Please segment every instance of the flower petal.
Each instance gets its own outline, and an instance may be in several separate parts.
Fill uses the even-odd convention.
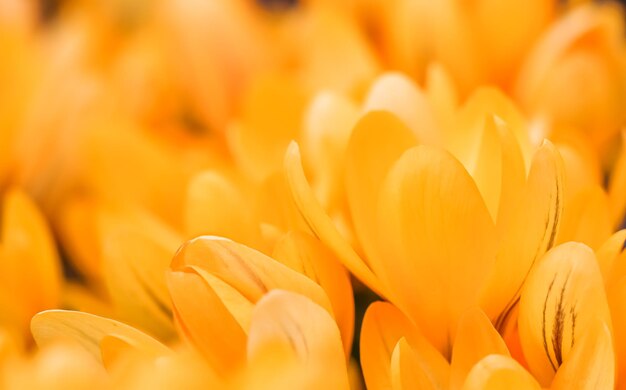
[[[519,330],[522,347],[531,372],[543,386],[549,385],[560,365],[566,361],[578,342],[592,329],[593,321],[599,319],[610,323],[610,314],[601,273],[594,254],[587,246],[577,243],[567,243],[556,247],[547,253],[532,270],[525,283],[521,295],[519,317]]]
[[[469,372],[480,360],[489,355],[494,354],[506,356],[510,356],[507,346],[502,338],[495,329],[486,315],[480,309],[472,309],[463,316],[459,324],[452,352],[450,380],[452,388],[461,388]]]
[[[3,309],[0,315],[0,322],[6,327],[26,335],[30,318],[39,311],[57,307],[61,298],[62,272],[60,262],[52,235],[42,214],[27,194],[15,188],[9,188],[3,200],[0,233],[0,263],[2,267],[0,274],[0,304]]]
[[[551,386],[553,390],[566,389],[579,390],[606,389],[613,389],[615,380],[615,357],[611,332],[609,326],[602,320],[595,320],[572,349],[568,358],[559,369],[555,376]]]
[[[561,218],[563,203],[563,167],[558,153],[552,144],[547,141],[535,153],[525,188],[521,199],[516,202],[501,206],[508,208],[508,221],[499,227],[503,232],[494,272],[483,296],[483,309],[490,318],[496,318],[495,323],[497,329],[501,329],[518,300],[522,285],[534,263],[549,249],[554,245]]]
[[[306,363],[312,373],[311,377],[320,377],[320,382],[332,384],[330,388],[349,389],[345,356],[342,347],[340,334],[335,322],[328,312],[306,297],[290,292],[277,290],[269,293],[258,302],[254,310],[248,340],[248,357],[254,361],[254,355],[263,350],[269,345],[281,344],[288,347],[294,351],[299,360]]]
[[[292,231],[280,239],[275,246],[273,257],[282,263],[308,277],[322,287],[328,296],[341,333],[346,356],[349,356],[352,346],[354,327],[354,301],[353,292],[348,273],[330,251],[318,240],[306,233]]]
[[[238,243],[223,238],[203,236],[186,242],[179,250],[172,261],[171,269],[176,270],[183,269],[190,266],[194,266],[230,285],[251,302],[255,303],[270,290],[279,289],[295,292],[306,296],[332,313],[332,309],[327,296],[322,288],[310,279],[275,260],[255,250]]]
[[[289,147],[285,156],[285,172],[292,198],[311,231],[319,239],[333,252],[352,273],[374,291],[382,295],[384,291],[379,280],[368,266],[356,253],[344,237],[340,234],[330,218],[325,212],[313,193],[307,181],[302,168],[299,149],[297,143],[292,143]]]
[[[373,111],[364,115],[359,121],[353,131],[347,150],[346,176],[345,181],[347,198],[356,234],[365,253],[367,262],[378,277],[387,283],[385,272],[386,260],[377,252],[376,245],[381,245],[378,235],[376,206],[378,202],[380,189],[389,170],[404,151],[417,144],[416,138],[406,126],[392,114],[384,111]]]
[[[31,331],[36,342],[41,347],[62,339],[71,339],[77,342],[95,357],[99,361],[101,361],[101,355],[100,344],[106,336],[113,336],[119,339],[142,352],[155,357],[168,355],[172,352],[165,346],[153,338],[134,328],[120,322],[91,314],[82,312],[59,310],[48,310],[35,315],[31,322]]]
[[[174,308],[175,319],[180,327],[181,333],[207,360],[219,372],[229,372],[242,366],[245,358],[245,350],[246,336],[244,331],[220,298],[194,269],[185,269],[181,271],[170,271],[167,275],[168,284]]]
[[[422,369],[428,372],[427,376],[434,379],[442,388],[447,388],[450,374],[450,368],[448,363],[442,355],[424,338],[413,324],[394,306],[385,302],[375,302],[367,309],[363,321],[360,338],[360,351],[361,363],[367,388],[380,389],[392,387],[392,354],[400,339],[406,338],[417,357],[423,364]]]
[[[385,244],[384,256],[389,260],[387,271],[391,285],[397,291],[391,296],[398,297],[400,307],[406,308],[406,313],[420,328],[428,339],[445,355],[449,356],[459,317],[470,307],[477,305],[481,290],[492,270],[497,248],[497,238],[494,224],[475,184],[463,166],[451,155],[439,149],[425,146],[419,146],[406,151],[392,168],[382,189],[379,204],[379,233]]]
[[[402,337],[396,345],[391,356],[391,375],[392,389],[396,390],[413,389],[436,389],[440,388],[439,383],[436,382],[436,379],[429,376],[428,368],[423,366],[420,358],[416,354],[408,343],[406,338]]]
[[[513,359],[507,356],[497,355],[493,354],[484,358],[475,365],[470,372],[462,388],[464,390],[496,390],[500,389],[523,390],[540,390],[541,386],[537,382],[522,366]]]
[[[312,182],[318,198],[326,210],[331,210],[342,206],[344,189],[343,180],[346,150],[353,127],[359,117],[357,105],[345,97],[328,92],[322,92],[315,97],[308,110],[305,120],[303,139],[303,156],[305,166],[310,167],[313,172],[313,178]]]
[[[152,219],[148,216],[135,218],[103,213],[100,219],[99,230],[103,273],[109,295],[116,310],[121,319],[164,340],[175,338],[175,331],[173,327],[171,305],[164,276],[172,257],[182,239],[166,225]]]
[[[364,104],[364,109],[366,112],[373,111],[387,111],[396,115],[414,132],[415,136],[421,143],[437,145],[440,143],[440,133],[437,128],[430,104],[425,94],[414,82],[404,75],[399,73],[387,73],[379,77],[372,87],[368,95]]]
[[[525,165],[528,169],[532,152],[526,120],[514,103],[500,91],[494,88],[478,88],[469,98],[459,111],[453,127],[445,130],[445,146],[466,168],[470,172],[474,171],[481,141],[485,118],[495,116],[505,123],[519,145]]]

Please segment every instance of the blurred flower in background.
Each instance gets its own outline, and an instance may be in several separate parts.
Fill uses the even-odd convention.
[[[626,98],[626,12],[619,2],[568,1],[348,0],[97,0],[0,0],[0,261],[3,266],[0,287],[0,380],[5,388],[320,388],[357,389],[620,388],[626,386],[626,250]]]

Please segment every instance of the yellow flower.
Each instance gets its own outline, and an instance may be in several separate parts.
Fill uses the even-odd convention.
[[[155,384],[162,385],[217,386],[228,389],[266,388],[271,389],[305,388],[310,389],[325,387],[336,389],[348,389],[348,377],[340,334],[335,322],[327,311],[306,297],[286,291],[275,290],[267,294],[256,303],[251,314],[242,353],[242,364],[234,371],[223,371],[223,364],[234,363],[225,350],[221,361],[204,363],[191,352],[183,350],[172,351],[154,339],[125,324],[86,313],[54,310],[41,313],[34,317],[31,325],[34,336],[41,348],[63,342],[62,346],[79,345],[90,354],[84,363],[93,361],[102,362],[108,373],[94,378],[96,385],[126,386]],[[83,378],[79,374],[69,374],[62,384],[69,385],[75,380]],[[218,311],[211,311],[214,323],[224,321],[228,317],[220,317]],[[233,333],[213,334],[215,342],[224,337],[232,338]]]
[[[504,387],[521,389],[549,387],[554,389],[603,387],[612,389],[615,378],[615,356],[608,305],[601,274],[594,253],[582,244],[568,243],[557,247],[546,253],[531,272],[522,290],[519,315],[520,337],[524,354],[513,359],[506,344],[487,316],[477,308],[467,310],[458,323],[452,354],[448,361],[433,348],[410,320],[391,304],[378,302],[372,305],[365,315],[361,337],[362,362],[366,381],[370,388],[383,388],[392,385],[398,388],[413,388],[417,382],[423,388],[495,389]],[[518,362],[521,356],[521,363],[530,367],[530,373]]]
[[[285,167],[293,198],[309,227],[342,261],[352,272],[370,287],[396,304],[420,327],[430,341],[445,355],[449,355],[457,322],[465,309],[480,304],[492,319],[502,327],[516,303],[522,283],[534,262],[554,244],[562,209],[562,163],[552,144],[545,143],[532,154],[521,154],[531,148],[528,140],[521,149],[516,137],[524,140],[524,122],[511,103],[496,91],[481,91],[472,96],[454,118],[453,125],[437,133],[436,123],[416,134],[404,123],[415,124],[407,120],[401,121],[390,112],[372,111],[363,116],[355,126],[346,150],[346,196],[356,235],[365,256],[361,258],[339,234],[309,189],[300,166],[298,149],[294,146],[287,152]],[[421,142],[445,145],[452,154],[437,146],[416,145]]]
[[[174,309],[174,317],[179,324],[183,334],[212,364],[224,371],[236,369],[242,364],[245,354],[246,337],[255,305],[266,294],[275,289],[287,290],[306,296],[325,309],[340,321],[346,354],[349,350],[352,342],[353,313],[351,288],[346,275],[336,271],[338,266],[323,258],[325,252],[316,242],[303,236],[291,236],[278,248],[278,255],[286,261],[289,267],[261,253],[226,239],[213,237],[199,237],[185,244],[176,254],[167,278]],[[214,334],[229,335],[216,340]],[[217,316],[221,321],[213,321]]]

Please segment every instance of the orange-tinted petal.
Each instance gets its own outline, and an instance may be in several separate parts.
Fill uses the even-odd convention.
[[[293,350],[300,361],[306,363],[311,372],[310,377],[305,379],[318,377],[319,383],[325,383],[333,389],[349,389],[345,356],[342,347],[340,334],[335,322],[325,309],[317,305],[309,299],[301,295],[285,291],[276,290],[269,293],[260,300],[254,310],[248,340],[248,355],[253,361],[256,354],[269,346],[283,345]],[[273,373],[280,375],[280,365]]]
[[[513,359],[509,357],[500,355],[489,355],[477,363],[470,372],[462,388],[464,390],[496,390],[500,389],[523,390],[538,390],[542,388],[537,381],[518,363]]]
[[[379,205],[379,234],[385,246],[384,255],[388,261],[387,270],[391,286],[396,293],[392,294],[433,344],[445,355],[450,354],[458,320],[467,309],[478,304],[481,291],[492,269],[496,257],[497,239],[494,224],[474,182],[460,163],[448,153],[431,147],[419,146],[406,151],[392,168],[382,189]]]
[[[596,319],[578,341],[556,374],[552,383],[551,388],[555,390],[565,389],[614,389],[615,377],[615,356],[611,331],[609,325],[602,320]]]
[[[246,336],[244,331],[226,307],[220,298],[202,278],[192,269],[169,272],[167,281],[173,304],[175,317],[180,328],[181,334],[191,342],[217,371],[227,373],[242,366],[245,358],[245,350]]]
[[[537,151],[533,159],[526,185],[520,200],[501,206],[508,208],[507,223],[497,227],[502,230],[502,238],[494,272],[483,296],[483,310],[492,318],[496,317],[496,327],[499,328],[506,319],[510,311],[517,303],[521,287],[534,263],[549,249],[554,245],[561,218],[563,203],[563,167],[558,153],[552,144],[546,141]]]
[[[417,143],[416,138],[406,126],[392,114],[382,111],[373,111],[364,115],[359,121],[353,131],[347,150],[346,178],[345,183],[348,202],[356,234],[365,253],[367,262],[378,278],[387,283],[386,274],[386,261],[377,250],[377,246],[383,245],[379,238],[378,233],[376,205],[377,205],[381,186],[389,170],[404,151]]]
[[[394,306],[385,302],[375,302],[367,309],[361,330],[360,343],[361,363],[365,380],[367,387],[375,389],[392,387],[393,377],[391,364],[393,352],[400,339],[405,338],[409,343],[416,358],[420,361],[421,369],[441,387],[445,389],[448,385],[450,370],[449,364],[441,354],[422,336],[414,325]],[[413,356],[407,359],[413,360]]]
[[[286,152],[284,166],[291,196],[296,206],[312,233],[328,247],[354,275],[376,292],[382,294],[384,290],[379,280],[372,271],[355,252],[346,239],[342,236],[315,197],[307,181],[302,168],[298,144],[292,143]]]
[[[33,336],[39,346],[44,346],[60,339],[70,339],[77,342],[97,359],[101,360],[100,344],[105,337],[116,337],[136,349],[151,356],[156,357],[167,355],[172,353],[167,347],[144,333],[123,323],[109,319],[82,312],[59,310],[48,310],[40,313],[33,317],[31,324]]]
[[[352,287],[348,273],[334,256],[320,241],[305,233],[292,231],[288,233],[278,241],[274,249],[273,257],[291,268],[307,276],[321,286],[329,297],[333,312],[340,330],[346,355],[349,356],[352,346],[352,341],[354,329],[354,301]]]
[[[483,312],[478,309],[472,309],[463,316],[459,324],[452,352],[450,380],[452,388],[461,388],[466,378],[470,371],[480,360],[489,355],[494,354],[506,356],[510,356],[508,349],[504,341],[493,326],[488,318]]]
[[[519,317],[519,328],[522,347],[531,372],[543,386],[549,385],[560,365],[567,361],[574,348],[587,333],[593,330],[593,322],[599,319],[610,323],[610,314],[601,273],[593,252],[583,244],[575,243],[567,243],[556,247],[547,253],[535,266],[526,280],[521,295]]]

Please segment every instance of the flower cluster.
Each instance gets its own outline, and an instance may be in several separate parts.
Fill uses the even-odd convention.
[[[606,389],[626,387],[626,14],[618,2],[527,0],[258,1],[232,0],[150,0],[44,1],[0,0],[0,265],[0,384],[7,389],[194,388],[245,389]]]

